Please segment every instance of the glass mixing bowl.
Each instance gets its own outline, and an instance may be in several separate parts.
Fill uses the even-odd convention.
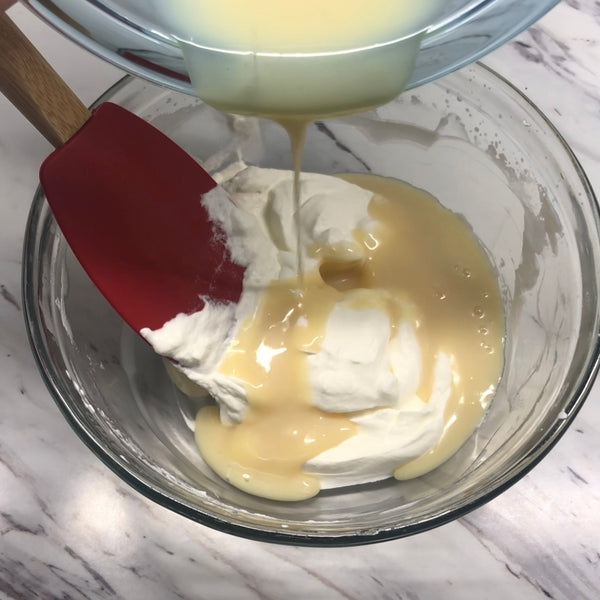
[[[160,21],[149,0],[21,0],[40,16],[79,44],[123,69],[169,88],[193,94],[179,44],[164,22]],[[537,20],[560,0],[447,0],[444,10],[430,27],[423,41],[412,76],[408,84],[409,89],[428,82],[474,61],[505,42]]]
[[[495,497],[534,466],[564,433],[588,394],[598,366],[600,267],[599,213],[595,198],[576,159],[551,125],[525,97],[488,69],[475,65],[411,92],[372,112],[315,123],[308,131],[304,170],[322,172],[368,172],[401,179],[432,193],[444,205],[464,217],[483,244],[498,273],[506,314],[505,368],[498,390],[482,425],[448,462],[420,479],[401,482],[392,479],[378,483],[323,492],[315,498],[297,503],[275,502],[247,495],[218,478],[200,459],[191,431],[198,402],[179,393],[166,375],[160,358],[123,323],[82,271],[58,229],[41,191],[35,197],[26,233],[24,253],[24,305],[32,347],[49,390],[76,433],[119,476],[149,498],[196,521],[235,534],[266,541],[311,545],[349,545],[384,540],[416,533],[451,520]],[[263,167],[289,168],[290,162],[286,133],[271,121],[225,115],[191,97],[127,77],[100,99],[119,103],[156,125],[203,162],[208,170],[220,168],[239,158]]]

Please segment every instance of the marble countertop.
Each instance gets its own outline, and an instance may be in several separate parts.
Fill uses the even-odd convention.
[[[37,167],[51,148],[4,98],[0,96],[0,409],[0,599],[96,599],[117,598],[160,600],[203,598],[268,599],[461,599],[595,599],[600,597],[600,391],[597,384],[571,428],[539,466],[501,496],[458,521],[414,537],[370,546],[344,549],[318,549],[276,546],[240,539],[205,528],[148,501],[119,480],[88,451],[65,422],[41,380],[28,345],[21,309],[20,289],[22,240],[29,205],[37,184]],[[521,88],[551,119],[571,145],[586,170],[596,191],[600,188],[600,9],[596,0],[565,0],[531,29],[483,61]],[[9,12],[83,99],[89,102],[122,74],[63,39],[18,5]],[[63,485],[66,479],[77,482],[77,487]]]

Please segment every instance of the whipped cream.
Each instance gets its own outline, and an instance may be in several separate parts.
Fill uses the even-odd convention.
[[[382,289],[357,289],[346,292],[328,314],[323,341],[315,351],[307,351],[313,405],[326,413],[345,413],[356,426],[354,436],[306,461],[302,470],[318,477],[321,489],[372,482],[393,476],[395,469],[427,452],[438,442],[444,427],[444,411],[453,386],[450,358],[440,351],[435,358],[430,396],[422,399],[418,395],[423,360],[414,324],[401,316],[414,310],[406,300]],[[273,281],[291,279],[296,273],[298,247],[292,196],[292,172],[235,165],[215,177],[221,185],[202,198],[211,218],[223,228],[234,261],[246,267],[242,297],[237,304],[214,304],[207,297],[204,309],[191,315],[180,314],[157,331],[145,329],[140,332],[159,354],[171,358],[186,377],[208,391],[219,405],[220,419],[225,426],[244,422],[249,407],[244,380],[218,372],[222,361],[244,322],[252,316],[267,286]],[[357,229],[368,234],[376,225],[368,210],[374,193],[336,177],[303,172],[301,179],[301,245],[306,273],[317,271],[322,260],[352,264],[365,260],[364,247],[354,238]]]

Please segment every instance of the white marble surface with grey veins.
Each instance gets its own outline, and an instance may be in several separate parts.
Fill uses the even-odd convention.
[[[371,546],[345,549],[317,549],[276,546],[239,539],[200,526],[150,502],[124,484],[90,453],[67,425],[40,379],[26,339],[20,300],[21,248],[28,208],[35,189],[39,164],[51,148],[4,98],[0,96],[0,599],[126,599],[163,600],[186,599],[379,599],[428,600],[434,598],[469,600],[516,598],[523,600],[600,598],[600,389],[597,385],[569,431],[539,466],[504,494],[460,520],[418,536]],[[564,0],[539,23],[484,61],[518,86],[547,114],[569,142],[588,173],[595,189],[600,191],[600,4],[593,0]],[[10,13],[84,100],[90,102],[122,74],[67,42],[18,5]]]

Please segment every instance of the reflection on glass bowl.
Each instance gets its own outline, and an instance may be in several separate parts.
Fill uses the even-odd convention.
[[[97,55],[130,72],[167,87],[193,94],[179,45],[169,29],[154,10],[153,3],[146,0],[22,0],[34,11],[70,38]],[[474,61],[506,42],[530,25],[557,4],[559,0],[446,0],[444,9],[430,28],[424,40],[408,88],[415,87],[439,77]]]
[[[239,535],[267,541],[309,545],[351,545],[410,535],[452,520],[499,494],[536,464],[566,430],[590,389],[598,364],[600,243],[598,207],[582,170],[561,137],[526,98],[491,71],[476,65],[411,92],[372,112],[314,123],[308,134],[304,170],[326,173],[365,172],[402,179],[435,195],[442,204],[464,217],[484,246],[498,272],[506,314],[506,363],[501,383],[484,422],[462,448],[443,466],[412,482],[391,480],[364,486],[327,491],[313,499],[297,503],[281,503],[249,496],[225,483],[204,464],[195,446],[192,428],[198,402],[179,393],[164,372],[161,361],[137,335],[128,329],[89,281],[68,248],[40,191],[34,199],[24,249],[24,303],[32,347],[52,396],[79,436],[112,470],[147,497],[198,522]],[[266,167],[288,168],[290,163],[286,133],[271,121],[225,115],[193,98],[127,78],[100,98],[118,102],[149,120],[212,169],[218,169],[241,156],[246,162]]]

